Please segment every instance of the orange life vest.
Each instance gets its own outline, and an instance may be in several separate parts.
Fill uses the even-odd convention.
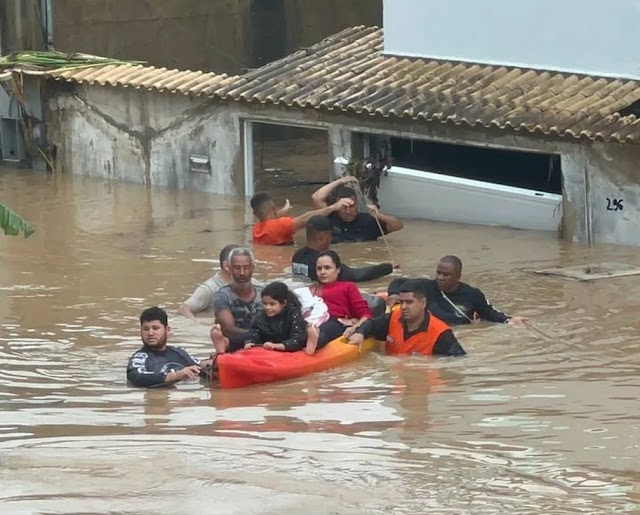
[[[401,318],[402,314],[400,309],[392,310],[390,320],[386,345],[386,352],[391,355],[408,354],[413,354],[432,355],[434,347],[440,335],[445,331],[450,329],[447,324],[433,315],[429,313],[429,323],[426,331],[417,332],[406,340],[404,337],[404,330]]]

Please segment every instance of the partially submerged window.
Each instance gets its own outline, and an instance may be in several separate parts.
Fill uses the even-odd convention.
[[[561,194],[561,165],[559,155],[545,154],[449,144],[399,138],[391,138],[391,151],[394,165],[423,171],[534,190],[548,193]]]

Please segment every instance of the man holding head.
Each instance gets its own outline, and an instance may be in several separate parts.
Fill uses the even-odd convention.
[[[332,243],[374,241],[383,235],[400,230],[404,227],[402,221],[394,216],[382,214],[375,205],[368,205],[369,213],[359,213],[358,208],[357,195],[352,186],[357,182],[357,178],[350,176],[345,176],[330,183],[318,189],[312,196],[313,205],[317,208],[325,208],[328,204],[328,199],[333,196],[338,201],[347,199],[351,201],[344,204],[337,210],[329,215],[332,225]]]
[[[427,309],[427,293],[423,282],[419,280],[407,280],[400,286],[398,294],[399,309],[393,309],[390,313],[364,322],[349,339],[349,343],[361,345],[366,338],[373,337],[386,342],[386,353],[392,355],[428,355],[461,356],[466,354],[462,347],[447,324],[432,314]]]

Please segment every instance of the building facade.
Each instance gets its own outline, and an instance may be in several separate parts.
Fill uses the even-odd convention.
[[[390,146],[395,163],[380,185],[381,209],[399,216],[559,231],[568,241],[639,244],[640,188],[636,163],[640,156],[639,85],[626,58],[604,70],[596,63],[583,73],[554,71],[563,61],[528,62],[524,53],[512,58],[522,65],[496,64],[493,58],[478,62],[461,47],[442,56],[415,56],[399,36],[398,28],[408,21],[398,14],[398,26],[388,28],[362,27],[349,28],[308,48],[245,74],[231,76],[139,66],[111,66],[49,74],[36,80],[47,82],[44,114],[58,169],[71,173],[81,173],[158,185],[194,188],[216,193],[252,195],[255,181],[254,124],[265,123],[325,130],[334,166],[319,174],[320,181],[342,173],[342,162],[375,153],[381,141]],[[385,23],[393,16],[393,10],[385,12]],[[427,1],[433,7],[447,3]]]

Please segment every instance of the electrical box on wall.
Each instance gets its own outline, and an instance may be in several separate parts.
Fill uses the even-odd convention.
[[[197,173],[207,174],[211,174],[210,157],[205,155],[194,154],[189,156],[189,160],[190,172]]]

